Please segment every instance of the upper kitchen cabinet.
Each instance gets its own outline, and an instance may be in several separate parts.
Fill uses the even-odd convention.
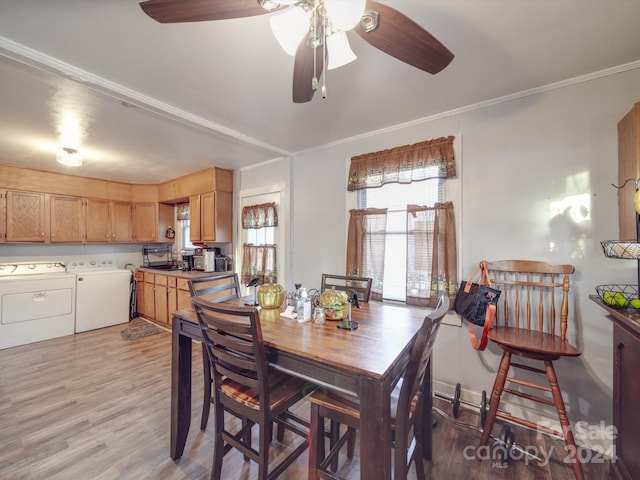
[[[133,240],[136,242],[158,242],[158,224],[157,203],[135,203],[133,206],[132,219],[133,217]]]
[[[133,226],[133,241],[138,243],[153,242],[173,242],[173,238],[166,238],[166,230],[173,225],[173,206],[168,204],[146,203],[135,203],[133,206],[132,220]]]
[[[618,122],[618,185],[622,186],[629,179],[634,180],[618,190],[619,232],[619,240],[638,240],[637,223],[637,215],[634,204],[635,188],[636,182],[640,177],[640,101]]]
[[[50,202],[51,208],[50,227],[51,231],[49,240],[53,243],[69,242],[67,243],[83,242],[84,225],[83,212],[83,199],[77,197],[50,195]]]
[[[215,191],[189,197],[190,209],[190,239],[192,243],[197,242],[232,242],[232,192]]]
[[[85,240],[88,243],[127,242],[132,242],[132,227],[131,212],[132,208],[130,202],[113,201],[102,199],[84,199],[84,206]]]
[[[84,199],[85,242],[109,242],[111,237],[110,203],[108,200],[96,199]]]
[[[131,203],[127,202],[112,201],[110,204],[111,234],[111,242],[131,242],[133,238],[132,229],[132,208]]]
[[[47,241],[49,232],[48,224],[47,205],[47,196],[42,193],[10,190],[6,190],[2,194],[4,198],[4,204],[6,211],[5,238],[7,242],[43,242]]]
[[[214,168],[196,178],[201,184],[192,184],[190,188],[192,192],[189,196],[190,238],[191,242],[203,243],[212,242],[228,243],[232,242],[233,198],[233,172],[225,169]]]
[[[6,190],[0,188],[0,243],[6,242]]]

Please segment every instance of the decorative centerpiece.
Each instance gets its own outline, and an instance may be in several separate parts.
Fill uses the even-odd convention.
[[[265,309],[279,309],[285,300],[285,292],[282,286],[276,283],[273,283],[273,278],[270,276],[268,284],[264,284],[260,286],[257,292],[257,300],[259,305]]]
[[[349,297],[347,293],[343,291],[334,289],[336,288],[332,286],[331,290],[326,290],[320,294],[318,302],[319,306],[325,309],[326,320],[340,320],[348,318],[350,304],[349,303]]]

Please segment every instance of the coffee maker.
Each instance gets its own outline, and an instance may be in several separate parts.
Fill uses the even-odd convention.
[[[192,271],[194,268],[194,257],[193,253],[195,253],[191,250],[181,250],[180,255],[181,253],[182,261],[182,270],[185,271]]]

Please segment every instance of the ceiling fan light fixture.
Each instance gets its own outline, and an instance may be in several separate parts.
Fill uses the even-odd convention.
[[[342,31],[339,31],[326,38],[326,44],[328,52],[328,62],[327,69],[332,70],[343,66],[357,59],[357,57],[351,49],[346,32]]]
[[[283,50],[289,55],[294,56],[297,48],[305,35],[309,30],[309,17],[307,12],[301,7],[288,8],[285,12],[278,14],[273,14],[270,18],[270,24],[273,34]]]
[[[67,147],[63,147],[56,155],[56,161],[61,164],[66,166],[75,167],[82,166],[83,161],[77,150],[72,148]]]
[[[366,4],[366,0],[324,0],[324,6],[333,26],[341,30],[347,31],[352,29],[357,26],[364,12]]]

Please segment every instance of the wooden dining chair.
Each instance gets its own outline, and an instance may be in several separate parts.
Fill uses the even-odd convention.
[[[431,412],[423,412],[422,388],[435,339],[443,317],[449,309],[450,304],[448,296],[441,296],[436,309],[425,318],[410,352],[410,356],[401,379],[391,393],[391,404],[392,430],[394,449],[394,480],[406,479],[412,460],[415,464],[418,480],[426,480],[422,454],[422,438],[421,434],[422,416]],[[334,391],[322,392],[318,390],[310,396],[311,410],[311,425],[308,480],[325,479],[338,479],[336,460],[342,447],[347,443],[347,458],[354,458],[356,430],[361,423],[359,402],[357,397]],[[334,424],[347,426],[346,432],[335,441],[331,440],[329,453],[325,456],[325,438],[327,434],[324,429],[325,419],[329,419]]]
[[[497,308],[495,327],[488,333],[488,339],[503,350],[502,357],[491,394],[480,445],[487,446],[496,418],[500,418],[565,439],[576,479],[584,478],[575,443],[553,362],[563,357],[578,357],[582,352],[568,342],[570,276],[575,272],[573,265],[559,265],[539,261],[517,260],[488,262],[488,274],[493,287],[502,291]],[[508,394],[555,407],[562,428],[562,432],[498,410],[503,393]],[[546,376],[545,384],[508,375],[511,367]],[[533,366],[541,362],[545,365],[544,369]],[[504,388],[507,381],[515,388]],[[545,396],[529,392],[533,391],[541,391]]]
[[[358,300],[360,302],[368,303],[370,299],[372,282],[372,278],[329,274],[322,274],[321,287],[320,291],[329,290],[333,287],[337,290],[357,292]]]
[[[239,281],[237,273],[226,273],[221,275],[214,275],[197,278],[193,278],[189,280],[189,288],[192,297],[201,296],[210,301],[215,302],[219,302],[241,297]],[[212,388],[212,378],[210,370],[206,346],[203,342],[202,346],[204,390],[203,388],[203,406],[200,429],[205,430],[207,425],[210,411],[210,407],[212,400],[211,394]]]
[[[308,422],[291,412],[290,408],[305,397],[306,390],[304,381],[275,370],[269,366],[257,308],[223,303],[213,303],[201,297],[194,297],[192,301],[197,314],[213,375],[213,390],[215,425],[214,453],[211,479],[220,480],[223,458],[233,447],[242,452],[246,460],[252,460],[258,464],[258,479],[271,480],[279,475],[305,451],[308,445]],[[270,468],[270,446],[274,422],[283,429],[277,440],[282,441],[286,429],[302,439],[291,451],[287,446],[286,455],[277,455],[278,463]],[[258,448],[254,449],[251,441],[252,427],[258,425]],[[227,422],[224,416],[228,413],[240,419],[240,426],[231,432],[239,422]]]

